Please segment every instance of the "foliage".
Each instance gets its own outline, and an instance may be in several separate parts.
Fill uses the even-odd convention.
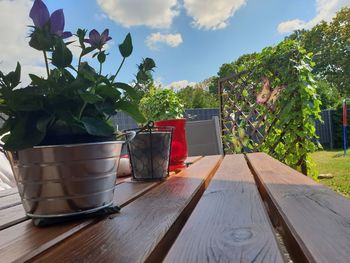
[[[274,47],[263,48],[263,52],[252,55],[253,59],[242,59],[234,64],[235,74],[241,74],[246,83],[249,83],[258,87],[262,77],[266,77],[270,79],[272,87],[277,87],[285,84],[287,87],[281,94],[277,100],[276,110],[272,110],[266,111],[266,123],[273,123],[272,128],[259,150],[266,152],[278,159],[295,168],[299,168],[308,173],[314,174],[314,165],[310,158],[309,153],[314,151],[319,147],[314,142],[317,137],[315,132],[314,121],[319,118],[320,106],[321,103],[317,95],[317,89],[313,75],[311,71],[314,64],[311,59],[312,54],[308,53],[295,41],[287,40]],[[245,138],[243,133],[237,135],[233,133],[231,137],[223,139],[236,141],[238,136]],[[258,109],[262,112],[268,108],[260,105]],[[249,144],[247,141],[244,146],[249,148]],[[251,94],[246,94],[242,96],[251,96]],[[255,143],[251,141],[250,144]]]
[[[342,96],[350,95],[350,68],[350,8],[347,7],[338,12],[330,23],[322,22],[309,30],[301,30],[297,31],[287,38],[298,40],[305,48],[309,52],[314,53],[314,58],[315,66],[313,69],[313,73],[318,77],[326,80],[337,88]]]
[[[245,54],[241,56],[235,61],[231,63],[225,63],[220,67],[219,71],[215,77],[212,77],[209,87],[209,91],[212,95],[217,96],[218,92],[218,80],[227,77],[232,76],[233,73],[239,71],[240,66],[244,64],[248,66],[249,63],[255,63],[256,55],[258,54],[254,53],[251,53],[253,54]]]
[[[325,80],[317,80],[316,84],[317,88],[318,94],[322,103],[321,108],[324,109],[333,109],[337,107],[342,101],[342,98],[339,92],[335,86]]]
[[[137,94],[137,98],[136,98],[138,101],[148,93],[149,93],[152,88],[153,86],[154,88],[154,82],[153,77],[151,73],[156,66],[154,61],[150,58],[146,58],[138,66],[139,71],[138,72],[136,76],[135,87],[134,85]]]
[[[183,103],[185,108],[187,109],[194,108],[218,108],[219,104],[217,98],[215,97],[207,91],[203,90],[204,89],[188,86],[184,88],[177,92],[177,95]]]
[[[140,104],[140,109],[148,121],[175,119],[182,118],[184,110],[184,106],[173,90],[169,89],[156,88],[152,88],[149,93],[148,93],[141,99]]]
[[[4,148],[8,150],[18,150],[42,144],[51,144],[76,142],[76,139],[90,141],[99,138],[113,138],[114,132],[110,117],[118,111],[124,111],[128,113],[140,122],[144,121],[144,117],[130,99],[137,96],[134,88],[125,83],[117,82],[116,78],[126,58],[130,56],[133,49],[131,37],[129,33],[118,47],[123,60],[115,74],[110,76],[102,74],[102,67],[108,54],[103,48],[105,43],[111,39],[106,29],[101,35],[95,30],[90,31],[89,39],[85,39],[87,30],[78,29],[76,34],[81,50],[77,68],[72,66],[73,56],[69,48],[70,42],[65,42],[64,38],[72,34],[63,31],[64,21],[63,11],[60,9],[49,15],[47,8],[42,1],[36,0],[31,10],[30,16],[34,23],[30,37],[30,46],[42,52],[46,63],[47,77],[42,78],[30,73],[31,84],[24,88],[16,88],[20,83],[21,67],[19,63],[14,71],[6,74],[0,71],[0,112],[6,115],[5,122],[0,131],[0,135],[11,132],[2,139],[5,143]],[[81,62],[82,58],[91,52],[98,61],[100,66],[97,73],[87,62]],[[151,69],[154,63],[145,69]],[[151,63],[152,59],[145,59]]]

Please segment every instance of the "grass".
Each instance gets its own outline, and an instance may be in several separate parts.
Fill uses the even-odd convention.
[[[344,195],[350,199],[350,150],[348,150],[346,158],[343,155],[343,151],[336,150],[334,151],[319,151],[312,154],[312,157],[316,163],[316,168],[320,174],[326,174],[331,173],[334,177],[331,179],[319,179],[320,183],[326,185],[335,191]]]

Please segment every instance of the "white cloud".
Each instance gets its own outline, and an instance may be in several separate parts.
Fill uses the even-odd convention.
[[[97,2],[101,7],[104,12],[106,12],[109,18],[121,24],[126,27],[143,25],[148,26],[154,28],[168,28],[171,26],[173,18],[179,15],[177,0],[150,0],[146,1],[142,0],[97,0]]]
[[[145,42],[148,47],[153,50],[156,50],[157,48],[157,43],[163,43],[171,47],[176,47],[182,43],[183,41],[181,34],[177,33],[178,34],[162,34],[159,32],[155,33],[153,33],[146,38]]]
[[[28,35],[30,30],[27,26],[33,24],[29,17],[29,12],[33,2],[26,0],[0,0],[0,31],[2,35],[0,42],[0,71],[7,72],[14,70],[18,60],[22,67],[22,86],[27,85],[29,81],[28,73],[39,73],[39,75],[45,74],[42,52],[37,51],[30,47],[28,43],[29,41]],[[35,72],[32,72],[33,68]]]
[[[188,86],[192,86],[192,87],[196,85],[198,83],[192,82],[187,81],[189,80],[179,80],[181,81],[176,81],[171,83],[164,88],[166,88],[173,89],[171,90],[178,91]]]
[[[278,25],[277,29],[279,33],[288,33],[302,28],[309,29],[313,27],[320,22],[323,21],[329,22],[336,14],[342,7],[350,6],[350,0],[316,0],[316,15],[314,18],[307,22],[297,19],[282,22]]]
[[[196,27],[202,29],[213,30],[225,28],[228,24],[228,19],[234,15],[237,10],[244,6],[247,0],[215,0],[217,1],[209,0],[184,0],[184,6],[187,12],[187,14],[193,18],[192,24]]]
[[[283,22],[279,24],[277,29],[279,33],[286,33],[291,32],[295,30],[301,29],[305,26],[306,22],[298,19],[294,19],[296,20],[291,20]]]

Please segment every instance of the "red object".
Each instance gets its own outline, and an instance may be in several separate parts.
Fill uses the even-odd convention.
[[[343,102],[343,127],[347,127],[347,109],[346,102]]]
[[[171,147],[170,166],[170,171],[173,171],[186,167],[185,163],[183,162],[186,160],[188,152],[187,151],[186,133],[185,132],[186,119],[171,119],[173,120],[168,120],[156,121],[155,124],[156,127],[170,126],[174,127],[174,131],[173,134]]]

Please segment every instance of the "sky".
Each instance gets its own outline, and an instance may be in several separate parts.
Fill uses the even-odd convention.
[[[330,21],[341,8],[350,5],[350,0],[43,0],[50,12],[63,8],[65,16],[65,30],[75,33],[78,28],[84,28],[88,30],[96,29],[101,32],[108,27],[112,39],[106,47],[109,55],[103,69],[103,74],[114,74],[122,60],[117,47],[124,39],[127,33],[131,32],[134,48],[133,53],[126,61],[118,77],[118,81],[131,82],[135,77],[137,66],[144,58],[149,57],[154,59],[157,66],[153,74],[155,80],[163,86],[177,89],[197,83],[217,74],[220,67],[223,63],[230,63],[243,54],[257,52],[267,46],[275,45],[281,41],[294,30],[304,28],[308,29],[323,20]],[[22,84],[27,85],[29,72],[45,76],[45,72],[42,53],[33,49],[28,46],[28,40],[29,29],[27,25],[33,25],[28,13],[34,1],[28,0],[0,0],[0,70],[7,72],[14,69],[18,60],[22,66]],[[79,56],[79,49],[74,42],[71,46],[75,57]],[[90,57],[86,60],[97,68],[97,62]],[[76,40],[73,36],[70,40]]]

